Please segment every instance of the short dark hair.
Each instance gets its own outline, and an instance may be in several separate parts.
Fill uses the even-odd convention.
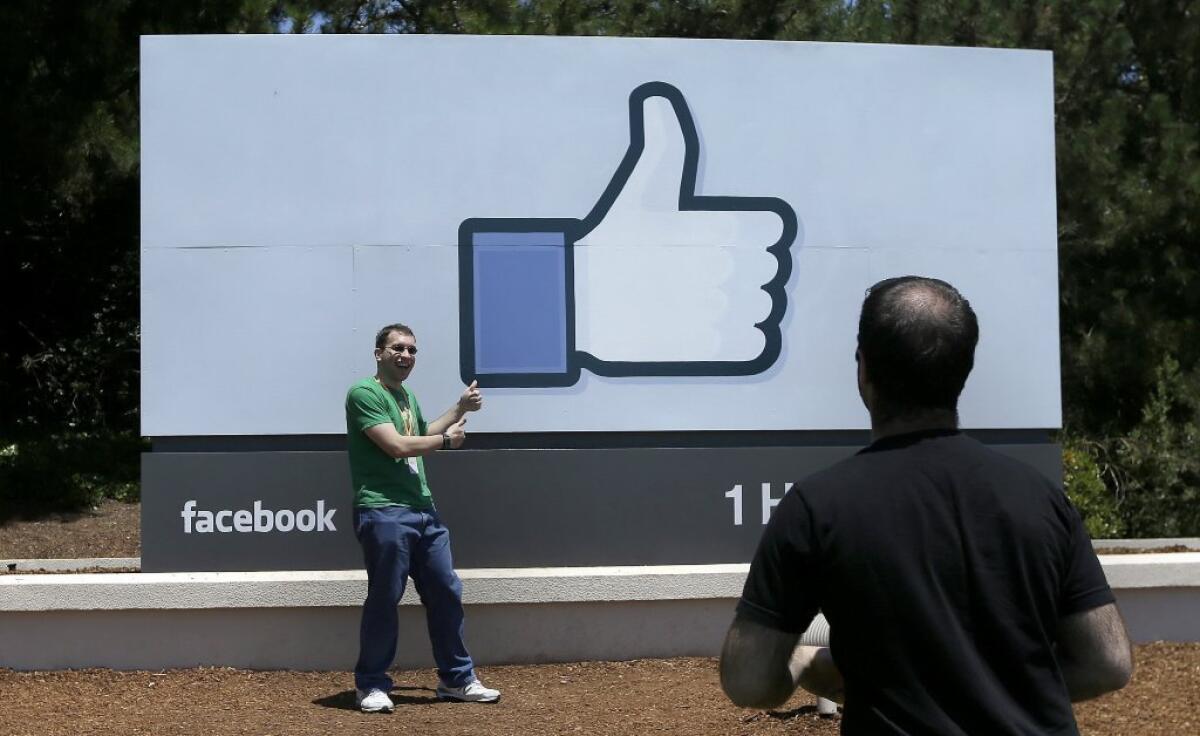
[[[385,326],[378,331],[375,340],[375,348],[380,349],[385,347],[389,336],[394,332],[415,337],[413,331],[406,325],[398,323],[394,323]]]
[[[883,280],[868,289],[861,311],[858,333],[858,348],[866,364],[866,377],[875,389],[879,413],[888,419],[915,415],[931,410],[956,410],[959,396],[973,365],[978,336],[977,318],[968,301],[952,285],[940,280],[913,275]]]

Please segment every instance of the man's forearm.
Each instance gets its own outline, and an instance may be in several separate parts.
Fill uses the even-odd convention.
[[[427,435],[440,435],[447,431],[447,429],[462,418],[466,413],[457,404],[427,425]]]
[[[1124,622],[1114,602],[1099,607],[1067,616],[1061,619],[1058,624],[1056,655],[1069,694],[1073,702],[1090,699],[1124,687],[1130,680],[1134,667],[1132,647]]]
[[[734,704],[742,707],[763,708],[775,707],[786,701],[794,691],[796,686],[789,658],[794,650],[800,634],[778,631],[738,617],[729,630],[720,657],[719,672],[722,689]]]
[[[442,438],[437,435],[435,443],[434,436],[405,436],[397,435],[383,440],[383,444],[379,444],[380,440],[375,440],[384,452],[394,459],[398,459],[427,455],[442,448]]]
[[[797,646],[789,664],[793,679],[799,687],[812,694],[839,703],[844,703],[844,679],[833,660],[828,647]]]
[[[1108,671],[1099,670],[1086,666],[1079,666],[1060,661],[1060,668],[1071,702],[1079,702],[1095,698],[1122,688],[1128,683],[1128,678],[1119,675],[1115,675]]]

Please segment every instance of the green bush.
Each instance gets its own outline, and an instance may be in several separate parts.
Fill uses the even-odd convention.
[[[94,506],[106,497],[133,503],[140,499],[140,456],[145,444],[139,436],[125,433],[80,432],[0,444],[0,520],[18,517],[33,518],[57,511],[73,511]]]
[[[1080,438],[1065,436],[1062,442],[1064,488],[1068,496],[1079,511],[1090,536],[1094,539],[1120,537],[1124,535],[1124,527],[1118,509],[1117,497],[1104,483],[1096,456],[1096,448]]]
[[[1200,536],[1200,365],[1184,371],[1173,355],[1165,355],[1151,372],[1154,378],[1153,389],[1142,407],[1139,421],[1123,433],[1106,437],[1088,437],[1069,432],[1063,434],[1064,484],[1069,496],[1082,513],[1092,537],[1160,538]]]
[[[1200,536],[1200,388],[1200,375],[1195,371],[1184,373],[1172,357],[1166,356],[1157,368],[1155,388],[1143,409],[1141,420],[1130,433],[1108,443],[1113,466],[1110,482],[1122,498],[1120,512],[1131,537],[1165,537]]]

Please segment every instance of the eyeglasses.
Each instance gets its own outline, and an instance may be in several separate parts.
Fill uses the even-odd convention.
[[[406,353],[415,357],[418,351],[416,346],[397,345],[390,345],[383,348],[386,350],[390,350],[398,354],[402,354]]]

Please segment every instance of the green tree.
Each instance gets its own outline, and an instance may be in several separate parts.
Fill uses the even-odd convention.
[[[0,5],[0,131],[0,262],[5,298],[0,335],[0,518],[49,506],[78,506],[103,494],[130,495],[136,491],[138,380],[138,76],[139,34],[271,31],[285,16],[272,2],[223,0],[197,4],[110,0],[82,3],[50,3],[16,0]]]
[[[1068,427],[1097,441],[1107,459],[1109,490],[1119,501],[1125,534],[1132,536],[1194,535],[1200,533],[1200,519],[1181,501],[1196,493],[1194,428],[1200,417],[1197,389],[1200,384],[1200,342],[1194,338],[1200,306],[1195,284],[1200,263],[1200,85],[1200,19],[1193,2],[1131,3],[1091,3],[1061,21],[1072,24],[1075,39],[1060,70],[1057,103],[1063,371],[1065,419]]]

